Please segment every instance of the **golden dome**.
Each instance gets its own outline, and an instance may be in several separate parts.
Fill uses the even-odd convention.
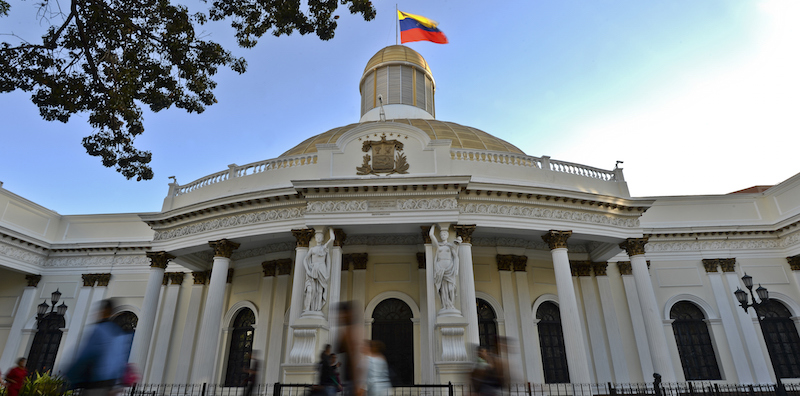
[[[412,126],[422,130],[432,139],[451,139],[453,148],[473,149],[515,153],[525,155],[525,153],[514,145],[478,129],[454,123],[428,119],[398,119],[385,122],[389,123],[393,122]],[[316,144],[331,144],[336,142],[340,136],[358,126],[374,122],[357,123],[335,128],[310,138],[284,153],[280,157],[313,153],[317,153]]]
[[[426,71],[429,75],[432,74],[430,69],[426,61],[421,55],[411,48],[401,45],[392,45],[379,50],[368,62],[364,70],[364,74],[376,67],[378,65],[383,63],[398,62],[407,62],[418,66]]]

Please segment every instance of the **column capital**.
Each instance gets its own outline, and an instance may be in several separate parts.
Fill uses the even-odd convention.
[[[425,253],[423,252],[418,252],[416,255],[418,265],[418,269],[426,269],[426,260]]]
[[[151,263],[151,268],[157,268],[166,269],[168,262],[176,257],[164,251],[159,251],[157,252],[146,252],[146,256],[150,259]]]
[[[111,275],[111,273],[100,273],[98,274],[92,274],[94,275],[97,282],[97,287],[107,287],[110,281]]]
[[[512,262],[513,270],[519,272],[525,272],[527,264],[528,258],[527,256],[517,255],[515,255]]]
[[[424,244],[431,244],[432,242],[430,238],[430,234],[429,234],[431,226],[420,226],[421,230],[422,238],[423,238]]]
[[[607,269],[608,263],[606,262],[594,262],[591,264],[594,272],[595,276],[607,276]]]
[[[341,270],[344,271],[348,271],[350,268],[351,264],[353,260],[351,254],[343,254],[342,257],[342,263]]]
[[[541,237],[551,250],[561,248],[567,248],[567,239],[572,235],[572,231],[566,231],[550,230]]]
[[[335,239],[333,243],[334,246],[336,246],[340,247],[344,245],[347,235],[342,229],[334,228],[334,233]]]
[[[37,287],[42,277],[43,276],[39,275],[30,274],[25,276],[27,282],[27,286],[30,287]]]
[[[514,258],[514,255],[504,255],[498,254],[496,256],[496,260],[498,271],[512,271]]]
[[[195,271],[197,272],[192,272],[193,280],[193,284],[196,285],[206,285],[208,282],[208,272],[206,271]]]
[[[221,239],[216,241],[209,241],[209,246],[213,248],[215,257],[222,257],[230,259],[234,250],[239,249],[240,243],[233,242],[227,239]]]
[[[267,261],[261,263],[262,267],[264,277],[268,277],[275,276],[277,267],[277,264],[275,260],[271,261]]]
[[[794,255],[796,256],[787,257],[787,260],[789,264],[792,271],[796,271],[800,270],[800,255]]]
[[[726,258],[724,259],[719,259],[719,263],[721,268],[723,272],[735,272],[735,268],[736,260],[735,258]]]
[[[621,275],[632,275],[632,269],[631,262],[629,261],[621,261],[616,263],[619,271]]]
[[[591,261],[574,260],[570,260],[570,265],[572,276],[579,276],[577,277],[586,276],[591,276],[592,265]]]
[[[96,280],[96,274],[82,274],[83,286],[86,287],[94,287]]]
[[[353,263],[354,269],[355,270],[365,270],[367,266],[368,258],[368,253],[354,253],[351,255]]]
[[[715,272],[714,273],[718,272],[717,268],[719,263],[719,259],[702,259],[702,262],[706,272],[709,273]]]
[[[169,281],[169,278],[168,273],[164,273],[162,277],[162,286],[164,286],[168,285]]]
[[[185,273],[181,272],[171,272],[173,273],[168,273],[168,277],[171,285],[181,285],[183,282],[185,275]]]
[[[278,276],[283,275],[288,275],[291,273],[291,269],[293,264],[293,260],[289,259],[278,259],[280,260],[276,260],[276,273]]]
[[[310,241],[313,237],[315,232],[313,228],[309,229],[295,229],[291,230],[292,234],[296,239],[296,247],[303,247],[308,248],[310,244]]]
[[[645,254],[645,245],[647,244],[649,237],[644,237],[642,238],[627,238],[625,242],[620,243],[619,246],[627,252],[628,256],[643,255]]]
[[[471,234],[476,230],[476,225],[454,225],[454,229],[457,235],[462,238],[463,243],[471,243]]]

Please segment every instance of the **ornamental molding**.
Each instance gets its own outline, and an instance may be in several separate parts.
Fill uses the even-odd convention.
[[[338,201],[308,202],[306,209],[306,213],[335,213],[358,212],[365,212],[369,208],[366,200],[357,201],[353,200],[348,201],[344,200]]]
[[[383,173],[390,175],[395,173],[402,174],[407,174],[410,166],[407,161],[406,155],[402,152],[405,145],[400,141],[395,139],[387,140],[384,132],[379,141],[363,141],[362,146],[362,151],[367,153],[372,149],[372,157],[368,154],[364,155],[362,166],[356,168],[356,175],[376,175]]]
[[[28,250],[12,246],[4,243],[0,243],[0,256],[2,256],[18,260],[28,264],[40,266],[44,266],[47,260],[47,255],[34,253]]]
[[[168,240],[201,233],[247,225],[265,223],[302,218],[305,212],[305,208],[292,207],[294,208],[285,208],[224,217],[205,221],[198,222],[184,226],[156,232],[153,241],[159,241]]]
[[[149,267],[150,263],[150,259],[144,255],[130,256],[108,255],[110,256],[83,256],[61,257],[49,258],[44,266],[49,267],[60,268],[77,267],[101,267],[112,266]]]
[[[406,199],[363,200],[348,200],[326,201],[308,202],[306,209],[306,213],[346,213],[359,212],[382,211],[442,210],[454,210],[458,209],[458,201],[454,198],[450,197],[448,198],[428,198]]]
[[[686,252],[710,250],[748,250],[771,249],[781,248],[785,247],[781,240],[775,239],[745,239],[743,240],[721,240],[699,241],[679,241],[675,242],[655,241],[649,241],[645,247],[645,252],[649,253],[668,252]]]
[[[458,201],[454,198],[424,198],[422,199],[405,199],[397,201],[397,210],[453,210],[458,209]]]
[[[235,251],[232,256],[231,259],[235,261],[256,257],[279,252],[292,252],[295,250],[296,244],[291,242],[281,242],[241,251]],[[210,263],[213,258],[213,254],[207,253],[206,257],[210,258],[206,262]]]
[[[414,234],[380,234],[376,235],[372,234],[365,234],[348,236],[347,244],[348,246],[361,245],[416,245],[424,243],[422,236],[416,233]]]
[[[630,228],[638,228],[640,224],[639,218],[621,217],[617,215],[594,213],[564,209],[556,209],[544,208],[526,205],[489,204],[487,203],[467,203],[459,206],[460,213],[465,214],[486,214],[500,216],[522,217],[527,218],[565,220],[570,221]]]
[[[550,251],[549,245],[542,241],[538,241],[519,238],[503,237],[472,237],[472,245],[478,247],[513,247],[529,249],[533,250]],[[567,248],[569,252],[578,253],[587,253],[590,251],[585,244],[571,244],[567,243]]]

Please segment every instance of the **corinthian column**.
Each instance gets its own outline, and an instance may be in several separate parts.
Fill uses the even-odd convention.
[[[176,257],[164,251],[159,252],[147,252],[146,255],[151,260],[149,277],[145,291],[144,299],[133,342],[129,361],[135,364],[140,372],[146,373],[147,360],[158,306],[159,298],[165,270],[169,261]]]
[[[213,248],[215,253],[201,324],[198,340],[198,347],[195,361],[197,365],[193,371],[194,383],[210,382],[214,383],[216,379],[214,371],[216,366],[220,335],[222,314],[225,297],[226,285],[233,251],[241,245],[226,239],[221,240],[209,242],[209,246]]]
[[[460,298],[462,314],[467,321],[466,338],[468,345],[479,345],[478,319],[476,305],[475,281],[474,277],[471,238],[471,236],[477,226],[473,225],[455,225],[454,228],[458,236],[462,238],[462,242],[459,246],[459,278],[461,298]]]
[[[588,358],[585,350],[577,300],[567,250],[567,240],[571,235],[573,231],[563,231],[551,230],[541,237],[551,250],[556,281],[565,347],[567,358],[570,381],[574,383],[591,383],[591,377],[588,365]]]
[[[659,309],[644,254],[648,238],[628,238],[626,242],[620,243],[620,247],[625,250],[630,258],[632,271],[641,306],[649,348],[653,362],[654,370],[661,375],[664,382],[675,382],[676,378],[673,366]],[[648,373],[645,373],[645,378],[648,378]]]

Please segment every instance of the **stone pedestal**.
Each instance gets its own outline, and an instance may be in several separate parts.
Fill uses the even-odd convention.
[[[314,376],[317,370],[316,363],[323,346],[328,343],[329,333],[328,324],[320,312],[311,312],[305,311],[290,328],[293,340],[287,361],[283,366],[283,383],[312,383],[317,380]]]
[[[472,362],[469,361],[466,344],[466,330],[468,326],[468,322],[463,316],[459,315],[441,316],[437,317],[435,328],[437,351],[435,364],[439,383],[445,383],[450,382],[459,383],[463,382],[465,377],[472,369]]]

